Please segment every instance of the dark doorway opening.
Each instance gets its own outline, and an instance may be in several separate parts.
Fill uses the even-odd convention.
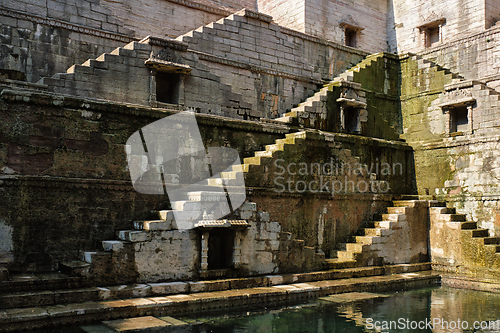
[[[232,268],[233,264],[233,260],[234,242],[235,234],[234,230],[228,229],[221,229],[219,230],[215,229],[210,231],[208,249],[208,270],[219,269],[223,269]]]
[[[180,88],[181,74],[160,72],[157,72],[156,77],[156,98],[157,102],[172,104],[179,104],[179,94]]]
[[[360,131],[359,126],[359,110],[353,107],[346,107],[344,111],[344,121],[345,131],[348,133],[359,134]]]

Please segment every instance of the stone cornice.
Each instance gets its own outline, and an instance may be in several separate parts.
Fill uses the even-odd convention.
[[[57,28],[60,28],[88,35],[119,41],[125,43],[129,43],[133,41],[137,41],[139,39],[123,34],[121,34],[76,24],[55,19],[50,18],[46,18],[28,13],[13,10],[2,7],[0,7],[0,15],[11,17],[18,19],[25,20]]]
[[[46,92],[31,91],[10,89],[5,89],[0,92],[0,100],[11,103],[21,103],[59,107],[76,110],[82,110],[94,112],[124,114],[136,116],[148,117],[154,119],[160,119],[181,111],[161,108],[154,108],[142,105],[122,103],[64,95]],[[282,124],[265,123],[256,121],[235,119],[221,116],[205,114],[196,114],[197,121],[199,125],[224,127],[244,130],[250,132],[256,132],[271,133],[283,135],[290,132],[290,128]]]
[[[232,14],[233,13],[227,10],[204,4],[199,3],[195,1],[185,0],[165,0],[168,2],[177,4],[196,9],[201,10],[206,12],[223,16],[228,16]]]
[[[51,176],[39,176],[17,175],[0,175],[0,186],[5,187],[13,186],[20,187],[18,186],[44,188],[59,188],[82,189],[89,190],[93,189],[115,191],[135,191],[130,180],[118,180],[100,179],[78,178],[55,177]]]
[[[447,48],[454,47],[460,45],[469,43],[479,39],[489,37],[496,34],[500,34],[500,27],[494,27],[482,32],[472,34],[463,38],[457,39],[428,49],[420,52],[415,52],[420,56],[428,55]]]
[[[485,143],[496,142],[500,141],[500,135],[496,135],[489,137],[484,136],[466,135],[467,136],[448,137],[426,142],[422,141],[409,142],[407,141],[410,146],[412,146],[415,151],[424,151],[434,149],[452,148],[460,146],[465,146],[478,144]]]
[[[339,44],[325,39],[294,30],[283,26],[279,26],[280,32],[287,35],[300,38],[314,43],[330,46],[330,47],[347,52],[359,55],[365,57],[371,54],[371,53],[350,47]]]

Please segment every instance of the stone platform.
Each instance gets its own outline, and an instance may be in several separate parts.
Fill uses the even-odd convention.
[[[69,325],[82,326],[98,322],[152,316],[157,318],[213,310],[230,309],[255,305],[273,306],[312,299],[338,293],[384,291],[429,286],[439,284],[440,278],[439,273],[430,271],[430,264],[414,264],[388,266],[352,268],[301,274],[276,275],[244,279],[167,283],[162,285],[178,286],[177,290],[173,289],[160,291],[155,284],[145,285],[138,291],[137,286],[122,286],[91,288],[78,288],[65,292],[74,294],[73,300],[67,299],[63,302],[57,302],[59,296],[64,294],[65,290],[42,290],[27,292],[3,293],[0,305],[11,304],[8,308],[0,309],[0,332],[8,332]],[[47,304],[45,300],[53,297],[54,301]],[[20,296],[23,302],[15,301]],[[34,300],[42,301],[39,305]]]

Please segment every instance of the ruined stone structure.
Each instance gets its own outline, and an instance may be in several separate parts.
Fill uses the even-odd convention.
[[[40,1],[28,0],[0,0],[1,49],[0,60],[0,267],[3,273],[61,271],[92,280],[93,284],[142,283],[307,272],[328,268],[432,262],[436,269],[499,277],[500,269],[500,207],[498,146],[500,101],[499,42],[500,0],[448,1],[357,0],[353,1],[283,0],[234,1],[226,0],[156,0],[147,3],[102,0]],[[163,195],[138,193],[131,184],[127,141],[131,135],[154,121],[187,110],[194,112],[205,147],[231,147],[239,153],[243,163],[219,172],[219,180],[209,179],[207,186],[235,186],[238,179],[244,179],[246,201],[221,219],[210,219],[212,212],[199,208],[203,195],[218,203],[226,199],[209,191],[189,192],[183,200],[171,201]],[[187,157],[175,160],[178,170],[163,181],[182,188],[186,172],[199,176],[200,167]],[[189,230],[180,230],[172,212],[192,212],[194,208],[205,217],[197,219]],[[144,171],[152,164],[144,154]]]

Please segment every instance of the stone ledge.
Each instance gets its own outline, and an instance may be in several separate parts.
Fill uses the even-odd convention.
[[[122,103],[104,100],[93,99],[75,96],[36,91],[27,91],[12,89],[5,89],[0,92],[0,99],[12,103],[30,103],[38,105],[45,105],[80,110],[125,114],[149,117],[153,119],[159,119],[179,112],[179,110],[175,110],[151,107],[142,105]],[[285,134],[289,133],[290,129],[286,126],[270,123],[262,123],[259,121],[243,120],[215,115],[203,114],[195,114],[199,125],[206,125],[242,129],[259,132]]]
[[[193,294],[180,294],[172,296],[127,299],[112,301],[89,302],[21,309],[8,309],[0,313],[0,331],[5,332],[20,330],[59,326],[70,323],[74,325],[97,321],[145,316],[167,316],[225,308],[244,307],[254,304],[276,305],[316,298],[328,295],[351,292],[385,291],[435,285],[440,282],[440,274],[429,271],[415,273],[407,273],[382,276],[320,281],[305,283],[294,283],[287,286],[261,287],[226,291],[204,292]]]
[[[245,9],[239,11],[235,13],[235,15],[239,15],[255,19],[268,23],[271,23],[273,19],[273,17],[269,15],[258,12],[248,9],[245,8]]]

